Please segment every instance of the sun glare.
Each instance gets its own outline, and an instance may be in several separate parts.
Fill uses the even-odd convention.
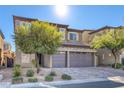
[[[66,5],[56,5],[55,7],[55,11],[57,15],[61,17],[65,17],[67,14],[68,10]]]

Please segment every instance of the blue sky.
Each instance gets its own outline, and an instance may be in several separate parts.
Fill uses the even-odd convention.
[[[85,5],[79,6],[68,6],[68,13],[66,17],[62,17],[58,16],[55,12],[55,7],[53,6],[45,6],[41,5],[43,6],[0,6],[0,28],[4,34],[5,38],[5,42],[6,41],[12,44],[12,48],[13,52],[15,50],[14,39],[13,41],[11,34],[12,36],[14,31],[13,28],[13,18],[12,16],[14,15],[26,17],[32,18],[36,18],[40,20],[54,22],[58,23],[67,24],[71,26],[69,27],[80,29],[97,29],[99,28],[107,25],[112,26],[117,26],[124,25],[124,6],[83,6]]]

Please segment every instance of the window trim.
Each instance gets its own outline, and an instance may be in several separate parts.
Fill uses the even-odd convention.
[[[75,41],[79,41],[79,36],[78,32],[68,32],[68,40]],[[71,40],[70,37],[70,33],[77,35],[76,36],[76,40]]]
[[[65,40],[66,31],[65,33],[66,29],[64,28],[59,28],[59,32],[63,33],[62,41],[63,40]],[[61,29],[64,29],[62,32]]]

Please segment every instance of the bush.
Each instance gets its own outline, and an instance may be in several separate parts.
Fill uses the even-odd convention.
[[[34,75],[34,71],[31,69],[27,71],[26,76],[29,77],[33,77]]]
[[[39,64],[36,62],[37,61],[33,59],[32,62],[33,66],[37,68],[37,73],[41,72],[40,71]]]
[[[37,62],[36,61],[34,58],[32,61],[33,66],[36,67]]]
[[[23,82],[23,78],[21,77],[13,77],[12,80],[13,85],[14,84],[21,83]]]
[[[64,80],[71,80],[72,79],[71,76],[67,75],[68,74],[64,74],[60,77]]]
[[[123,64],[122,70],[124,70],[124,66]]]
[[[52,76],[56,76],[56,72],[52,71],[51,71],[49,75]]]
[[[118,63],[114,63],[113,65],[112,63],[112,68],[118,69],[122,68],[124,66],[122,64]],[[116,68],[115,67],[116,64]]]
[[[17,77],[21,76],[21,66],[17,64],[16,64],[13,69],[13,77]]]
[[[38,79],[36,78],[30,78],[29,77],[28,82],[38,82]]]
[[[53,81],[54,78],[51,76],[49,75],[45,77],[45,81]]]

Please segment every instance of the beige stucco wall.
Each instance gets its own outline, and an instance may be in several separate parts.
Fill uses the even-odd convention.
[[[97,53],[98,57],[98,61],[100,65],[102,64],[106,65],[113,64],[115,60],[114,61],[114,57],[110,50],[106,49],[99,49]]]
[[[89,32],[92,32],[90,31],[84,31],[82,34],[82,42],[89,43],[89,35],[90,37]]]
[[[32,67],[33,66],[31,62],[32,62],[33,58],[35,61],[35,54],[26,54],[22,52],[18,49],[17,48],[16,53],[15,64],[19,64],[23,67]]]
[[[51,63],[50,65],[50,55],[44,55],[44,66],[46,67],[50,67]]]

